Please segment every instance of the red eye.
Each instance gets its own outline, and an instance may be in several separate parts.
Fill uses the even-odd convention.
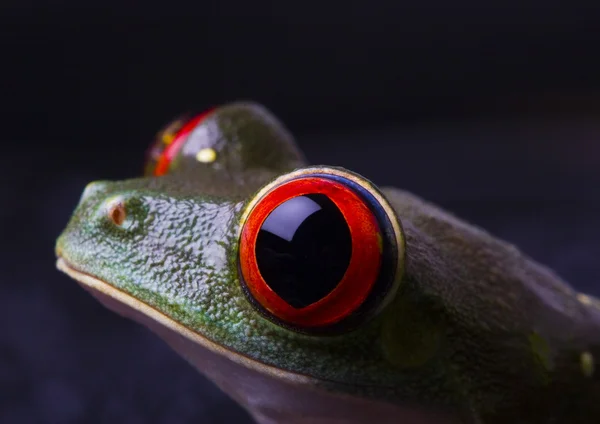
[[[162,176],[168,173],[171,169],[173,160],[180,152],[188,137],[215,109],[211,109],[198,115],[184,115],[168,124],[157,136],[155,141],[148,152],[145,170],[146,175]]]
[[[315,173],[288,180],[267,191],[250,209],[241,232],[240,247],[240,271],[245,288],[251,299],[268,318],[301,331],[352,325],[377,310],[393,286],[398,263],[398,240],[387,213],[372,193],[362,185],[341,175]]]

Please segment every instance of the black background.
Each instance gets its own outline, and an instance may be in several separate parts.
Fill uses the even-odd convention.
[[[207,107],[237,99],[252,99],[265,104],[289,125],[311,162],[346,166],[383,185],[394,185],[411,190],[515,243],[534,258],[549,265],[580,289],[600,295],[600,224],[600,170],[600,16],[597,8],[557,2],[522,2],[515,8],[498,1],[446,3],[432,0],[409,4],[382,0],[335,2],[164,2],[161,6],[142,2],[41,2],[12,0],[0,5],[1,206],[0,329],[0,423],[195,423],[246,422],[248,416],[146,330],[103,309],[77,285],[54,269],[53,245],[87,181],[124,178],[140,174],[144,151],[157,129],[182,111]]]

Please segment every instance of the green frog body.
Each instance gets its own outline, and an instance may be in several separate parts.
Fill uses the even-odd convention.
[[[339,167],[308,166],[288,130],[261,105],[240,102],[221,106],[203,114],[181,117],[161,132],[149,153],[145,177],[115,182],[100,181],[88,184],[68,225],[56,243],[57,267],[72,277],[110,309],[148,327],[250,413],[258,423],[467,423],[600,423],[600,373],[594,367],[600,356],[600,300],[576,291],[547,268],[535,262],[513,246],[402,189],[378,187],[360,175]]]

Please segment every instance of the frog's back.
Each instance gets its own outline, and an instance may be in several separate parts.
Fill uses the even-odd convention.
[[[456,382],[477,419],[490,423],[514,421],[528,423],[575,422],[583,424],[600,422],[600,373],[594,371],[594,361],[600,360],[600,303],[597,299],[578,293],[549,269],[533,261],[510,244],[502,241],[407,192],[387,187],[383,192],[392,204],[402,222],[406,239],[406,290],[429,306],[433,304],[442,312],[445,338],[439,354],[447,359],[446,367],[455,375]]]

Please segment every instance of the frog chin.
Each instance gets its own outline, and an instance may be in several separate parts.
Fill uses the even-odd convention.
[[[261,424],[287,423],[292,424],[325,423],[353,424],[376,422],[384,424],[401,422],[408,424],[450,424],[459,422],[444,415],[362,398],[323,389],[321,382],[317,379],[269,366],[228,349],[187,328],[161,312],[121,290],[93,276],[78,270],[61,257],[57,261],[57,268],[74,279],[106,307],[115,313],[144,325],[161,338],[201,373],[210,379],[223,391],[240,404]]]

